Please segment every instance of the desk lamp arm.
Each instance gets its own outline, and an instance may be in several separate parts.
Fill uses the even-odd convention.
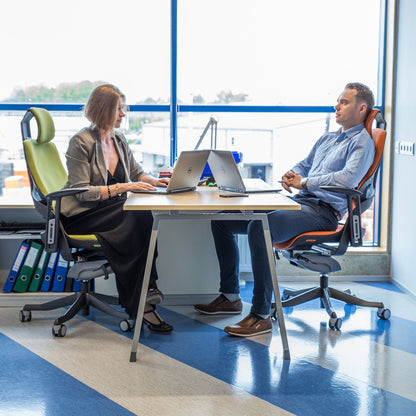
[[[211,149],[215,149],[216,148],[217,138],[217,120],[216,120],[212,117],[211,116],[206,126],[197,143],[194,149],[196,151],[199,147],[207,132],[210,127],[211,129]]]

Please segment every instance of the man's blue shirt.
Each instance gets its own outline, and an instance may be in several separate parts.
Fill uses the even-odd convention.
[[[318,187],[325,185],[332,185],[352,188],[356,188],[370,167],[374,159],[375,149],[374,142],[365,128],[363,122],[351,128],[340,134],[340,130],[336,132],[325,133],[315,144],[308,156],[293,167],[294,171],[307,178],[308,195],[312,194],[320,200],[331,205],[337,211],[343,216],[347,210],[347,201],[345,196],[325,191]],[[305,191],[301,190],[299,196],[306,195]]]

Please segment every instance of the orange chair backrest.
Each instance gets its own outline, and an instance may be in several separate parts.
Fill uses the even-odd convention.
[[[373,163],[364,177],[360,182],[357,189],[360,189],[363,184],[373,175],[379,165],[384,148],[386,136],[386,131],[381,128],[372,128],[373,122],[379,112],[377,109],[373,109],[368,116],[365,122],[365,127],[374,141],[375,147],[375,154]]]

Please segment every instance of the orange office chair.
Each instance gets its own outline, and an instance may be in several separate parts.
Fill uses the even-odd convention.
[[[362,245],[362,238],[365,230],[361,227],[361,214],[370,207],[375,193],[376,181],[386,136],[385,127],[386,123],[379,110],[372,110],[366,119],[365,126],[375,143],[375,153],[374,160],[372,165],[356,189],[333,186],[323,186],[322,189],[346,195],[348,203],[348,215],[345,223],[340,223],[337,231],[323,231],[303,233],[285,242],[273,244],[276,251],[281,253],[293,265],[309,270],[320,273],[320,286],[299,290],[284,289],[282,297],[282,307],[295,306],[317,298],[321,299],[321,307],[325,309],[330,317],[329,322],[329,328],[340,330],[342,323],[342,319],[338,317],[331,304],[330,297],[350,304],[367,307],[374,307],[378,308],[377,316],[381,319],[386,320],[390,319],[390,310],[385,308],[383,302],[370,302],[353,296],[349,290],[340,291],[328,286],[329,274],[341,270],[341,266],[333,256],[340,256],[344,254],[349,246],[357,247]],[[374,120],[377,128],[372,128]],[[276,310],[272,315],[276,319]]]

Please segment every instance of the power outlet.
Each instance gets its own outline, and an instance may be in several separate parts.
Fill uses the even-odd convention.
[[[416,155],[415,154],[415,144],[414,142],[406,141],[399,141],[401,142],[396,142],[396,144],[395,149],[397,154],[412,156]]]

